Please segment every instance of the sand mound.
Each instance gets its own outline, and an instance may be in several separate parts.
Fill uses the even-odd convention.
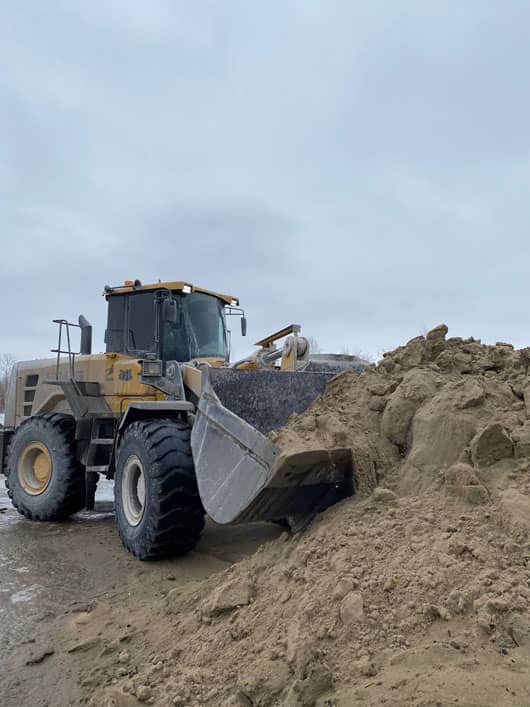
[[[506,343],[488,347],[473,339],[446,338],[447,328],[443,325],[392,352],[358,376],[347,372],[337,377],[310,409],[271,436],[283,447],[336,446],[351,447],[359,493],[319,516],[305,533],[283,536],[222,573],[193,586],[175,589],[159,601],[147,619],[130,611],[125,619],[136,632],[125,649],[116,642],[100,665],[85,666],[81,672],[87,686],[97,687],[91,705],[115,704],[281,706],[342,705],[519,705],[530,704],[530,596],[528,563],[530,559],[530,426],[529,349],[516,351]]]

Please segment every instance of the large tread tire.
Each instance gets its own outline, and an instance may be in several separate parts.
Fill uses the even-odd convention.
[[[170,419],[158,419],[135,422],[126,429],[118,450],[114,485],[116,518],[119,534],[125,548],[140,560],[152,560],[186,554],[196,545],[205,523],[205,513],[199,494],[195,475],[190,438],[191,429],[187,422]],[[131,458],[139,460],[143,469],[145,492],[141,519],[135,526],[129,522],[124,504],[127,480],[124,471]]]
[[[75,422],[71,416],[56,413],[49,415],[31,417],[24,421],[13,434],[8,449],[6,483],[8,494],[15,508],[28,519],[39,521],[55,521],[62,520],[83,509],[86,495],[84,467],[76,460],[75,437]],[[51,475],[47,486],[42,492],[35,494],[28,493],[21,481],[18,471],[19,462],[28,446],[37,442],[47,448],[51,462]]]

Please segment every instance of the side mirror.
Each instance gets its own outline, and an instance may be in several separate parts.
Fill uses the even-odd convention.
[[[177,323],[177,305],[174,299],[164,299],[163,304],[163,318],[164,322],[171,323]]]
[[[245,316],[244,315],[241,319],[241,332],[242,336],[246,336],[247,330],[247,320]]]

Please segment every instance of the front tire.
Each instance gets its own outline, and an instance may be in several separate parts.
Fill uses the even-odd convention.
[[[57,414],[31,417],[22,423],[15,432],[10,443],[8,452],[6,485],[13,504],[21,514],[32,520],[45,521],[61,520],[83,509],[86,495],[84,469],[76,458],[75,441],[75,422],[70,416]]]
[[[190,426],[181,420],[162,419],[135,422],[126,429],[119,447],[114,485],[116,518],[119,534],[125,548],[142,561],[186,554],[195,546],[204,526],[204,509],[200,500],[194,470],[190,439]]]

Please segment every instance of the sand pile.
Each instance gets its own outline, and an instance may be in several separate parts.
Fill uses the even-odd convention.
[[[529,349],[516,351],[506,343],[488,347],[473,339],[446,338],[447,327],[441,326],[389,354],[358,376],[346,372],[335,379],[311,408],[272,436],[281,447],[336,446],[351,447],[359,493],[322,514],[303,534],[286,533],[245,560],[208,580],[176,589],[161,599],[147,618],[129,608],[126,615],[105,618],[105,607],[97,605],[92,612],[112,635],[99,661],[81,665],[81,679],[92,705],[118,704],[270,706],[352,705],[481,706],[530,705],[530,418]]]

